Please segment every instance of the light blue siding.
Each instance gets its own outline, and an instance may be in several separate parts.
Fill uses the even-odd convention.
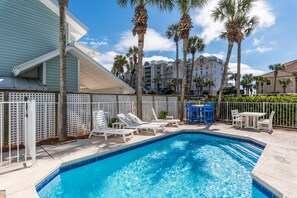
[[[11,72],[14,67],[20,64],[28,61],[59,48],[59,17],[38,0],[0,0],[0,25],[1,29],[0,34],[1,41],[0,48],[0,76],[12,76]]]
[[[47,88],[51,91],[59,91],[60,87],[60,79],[59,81],[60,75],[60,65],[59,60],[60,62],[60,57],[58,56],[46,62],[46,83]],[[67,91],[70,92],[78,92],[78,59],[72,55],[68,53],[67,54],[67,71],[66,69],[67,75]]]

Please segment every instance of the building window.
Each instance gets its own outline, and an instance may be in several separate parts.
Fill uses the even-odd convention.
[[[269,85],[271,85],[271,81],[269,79],[266,84]]]
[[[203,72],[201,70],[201,76]]]
[[[200,63],[203,64],[204,63],[204,59],[200,59]]]

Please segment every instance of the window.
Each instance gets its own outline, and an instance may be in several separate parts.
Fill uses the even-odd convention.
[[[201,70],[201,76],[203,72]]]
[[[269,79],[267,82],[267,85],[271,85],[271,81]]]
[[[200,59],[200,63],[203,64],[204,63],[204,59]]]

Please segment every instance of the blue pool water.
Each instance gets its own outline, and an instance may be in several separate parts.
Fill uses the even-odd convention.
[[[135,197],[212,197],[267,197],[252,185],[251,172],[262,152],[262,148],[256,146],[247,142],[200,134],[182,134],[123,153],[61,173],[45,186],[38,193],[41,198],[54,197],[102,197],[106,198]]]

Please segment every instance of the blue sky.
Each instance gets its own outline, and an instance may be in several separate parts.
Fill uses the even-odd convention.
[[[282,1],[278,0],[258,0],[255,5],[252,13],[260,18],[260,23],[253,35],[245,39],[242,45],[242,73],[248,73],[259,74],[268,71],[268,64],[283,63],[297,59],[297,19],[296,15],[297,7],[297,0],[291,0]],[[131,20],[133,16],[134,9],[130,7],[122,8],[118,6],[116,0],[76,0],[78,1],[69,0],[69,11],[89,28],[89,32],[80,41],[99,50],[102,54],[94,59],[109,69],[113,61],[113,57],[117,54],[125,54],[129,46],[137,45],[137,37],[133,37],[131,33],[133,26]],[[168,26],[179,21],[180,16],[179,12],[175,10],[171,12],[160,12],[154,8],[148,8],[149,19],[148,24],[148,30],[145,39],[145,61],[162,59],[165,60],[175,59],[175,47],[173,41],[166,38],[165,33]],[[201,9],[192,10],[191,15],[194,27],[190,34],[202,36],[207,44],[204,53],[206,55],[212,54],[224,59],[227,51],[227,42],[217,37],[222,28],[222,24],[213,22],[209,14],[213,8],[217,5],[218,0],[210,0],[208,4],[205,8]],[[232,52],[231,62],[229,66],[231,70],[235,71],[237,46],[235,45]],[[182,40],[179,45],[182,46]]]

